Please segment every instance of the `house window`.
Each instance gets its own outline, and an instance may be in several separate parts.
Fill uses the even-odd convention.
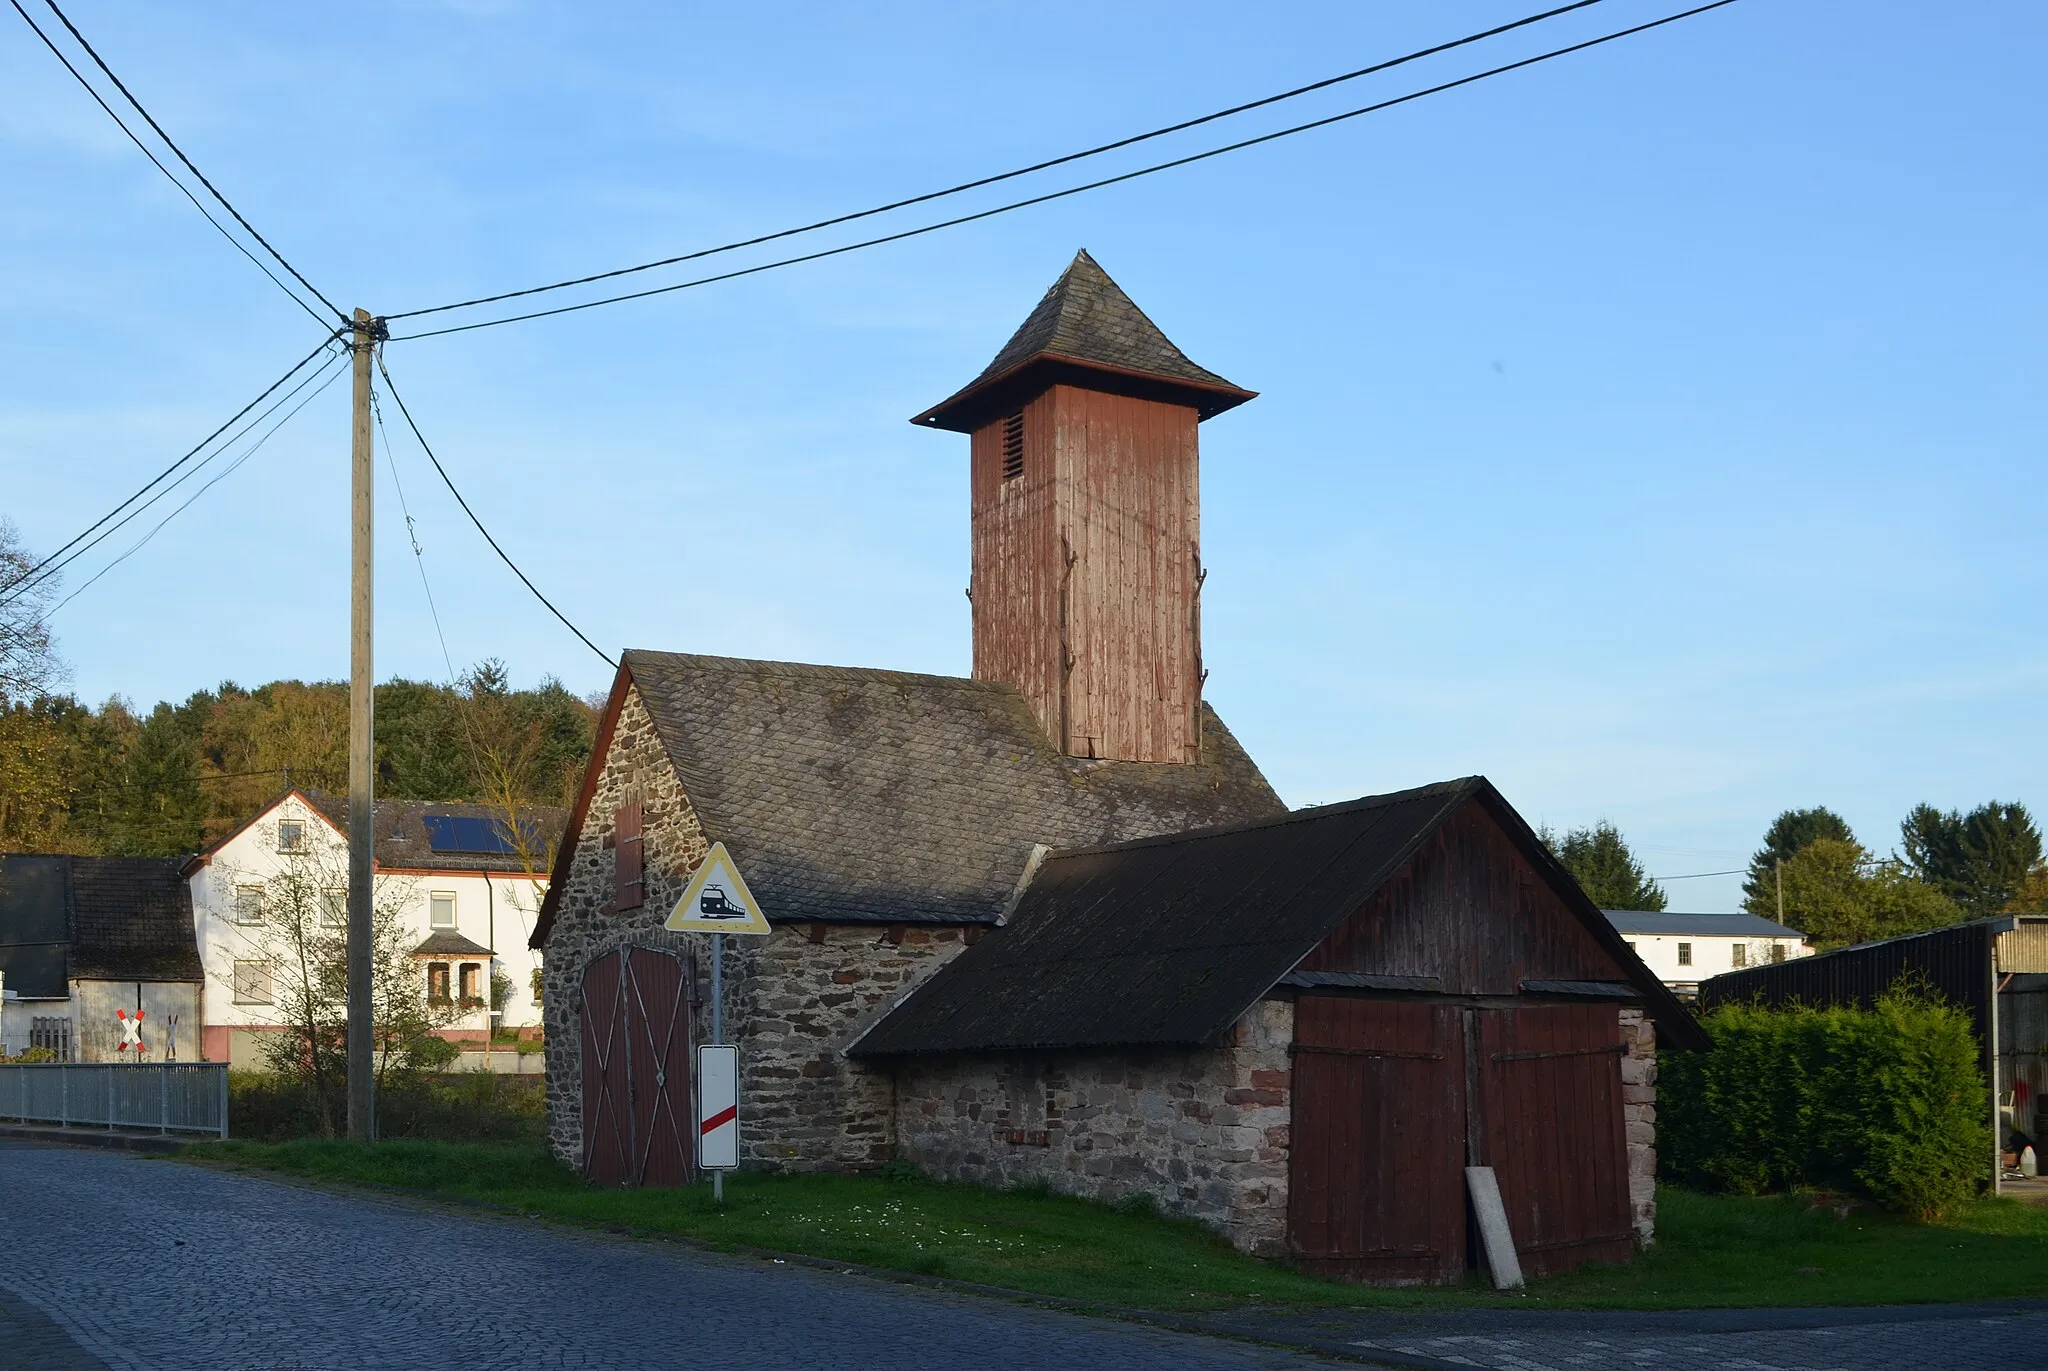
[[[465,1003],[477,1003],[481,1001],[480,986],[480,965],[475,963],[464,963],[459,966],[459,997]]]
[[[456,895],[452,892],[433,892],[430,896],[430,925],[434,930],[452,930],[456,928]]]
[[[1024,473],[1024,415],[1020,412],[1009,416],[1004,420],[1002,477],[1004,481],[1014,480]]]
[[[1747,947],[1745,943],[1737,942],[1731,948],[1731,965],[1736,968],[1746,967],[1748,963],[1747,954]]]
[[[330,928],[346,928],[348,893],[347,888],[326,888],[321,891],[320,906],[322,922]]]
[[[239,1004],[270,1004],[274,1002],[274,970],[269,962],[260,960],[238,960],[233,963],[232,1001]]]
[[[278,827],[278,852],[283,853],[298,853],[304,850],[305,842],[305,825],[302,820],[292,819],[280,820]]]
[[[450,966],[446,963],[434,962],[427,965],[427,994],[430,1001],[446,1004],[451,998],[450,991]]]
[[[1781,963],[1785,961],[1787,956],[1786,945],[1781,942],[1775,942],[1771,945],[1770,960],[1774,963]]]
[[[235,890],[233,913],[235,922],[246,925],[262,923],[264,908],[264,887],[260,885],[238,885]]]
[[[1681,941],[1677,945],[1677,964],[1681,966],[1692,966],[1692,946],[1690,942]]]

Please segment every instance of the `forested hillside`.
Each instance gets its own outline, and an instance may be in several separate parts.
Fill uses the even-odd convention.
[[[347,687],[337,682],[277,681],[249,689],[229,682],[141,713],[119,697],[93,709],[64,694],[0,707],[0,851],[45,851],[121,855],[172,855],[198,850],[243,822],[288,786],[343,791],[347,782]],[[501,663],[487,661],[456,686],[398,679],[377,687],[375,701],[379,799],[471,800],[501,804],[569,804],[592,744],[596,711],[550,678],[533,689],[511,690]]]

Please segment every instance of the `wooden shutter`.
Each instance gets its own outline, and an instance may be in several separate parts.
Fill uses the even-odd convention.
[[[620,806],[615,815],[615,907],[620,912],[639,908],[643,905],[644,873],[643,804],[636,800]]]

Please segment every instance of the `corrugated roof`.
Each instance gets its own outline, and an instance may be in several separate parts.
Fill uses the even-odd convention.
[[[1285,807],[1214,713],[1204,708],[1201,760],[1187,765],[1084,760],[1064,756],[1048,740],[1021,693],[1012,686],[960,678],[631,650],[622,659],[708,836],[726,844],[771,921],[992,922],[1009,903],[1034,844],[1073,847],[1281,814]]]
[[[189,888],[181,873],[183,859],[17,854],[0,857],[0,943],[23,949],[19,968],[7,957],[7,988],[25,995],[65,995],[67,978],[157,981],[202,981]],[[47,936],[60,928],[61,955],[50,955],[58,945]],[[32,955],[25,950],[31,946],[44,950]]]
[[[1603,912],[1617,930],[1626,934],[1719,936],[1761,938],[1802,938],[1799,931],[1750,914],[1705,914],[1608,910]]]
[[[1251,823],[1051,855],[1042,862],[1008,924],[940,969],[849,1049],[853,1056],[1213,1043],[1293,968],[1385,882],[1401,871],[1425,839],[1469,801],[1484,796],[1513,842],[1561,884],[1576,915],[1625,964],[1642,969],[1638,991],[1679,1045],[1692,1045],[1697,1033],[1665,988],[1632,956],[1483,776],[1467,778]]]
[[[1162,396],[1197,407],[1204,419],[1243,402],[1254,395],[1191,361],[1136,305],[1085,250],[1080,251],[1021,326],[974,382],[912,421],[967,432],[983,421],[984,399],[998,386],[1045,362],[1072,364],[1103,373],[1086,384],[1120,391],[1115,376],[1164,384]]]

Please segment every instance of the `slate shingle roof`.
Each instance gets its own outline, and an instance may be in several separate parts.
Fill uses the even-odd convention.
[[[1187,765],[1069,759],[1051,745],[1020,692],[1007,685],[950,677],[631,650],[622,658],[708,837],[725,843],[771,922],[994,922],[1010,903],[1035,846],[1092,844],[1284,813],[1284,805],[1218,718],[1205,708],[1202,760]],[[552,887],[533,944],[540,946],[553,919]]]
[[[0,857],[0,963],[7,971],[7,988],[21,994],[64,996],[66,979],[202,981],[189,888],[182,875],[183,859],[18,854]]]
[[[1081,383],[1121,392],[1129,381],[1150,382],[1130,392],[1193,404],[1205,419],[1248,400],[1255,394],[1194,363],[1147,317],[1085,250],[1081,251],[983,372],[962,390],[912,421],[957,431],[970,431],[1016,396],[1062,378],[1076,366],[1097,373]],[[1026,377],[1026,371],[1045,371],[1044,376]]]
[[[1482,796],[1531,859],[1555,864],[1484,777],[1469,778],[1307,810],[1260,822],[1047,856],[1007,924],[944,966],[848,1050],[853,1056],[1212,1044],[1381,885],[1397,875],[1427,837],[1464,805]],[[1632,957],[1583,894],[1564,877],[1581,922],[1641,975],[1635,989],[1681,1044],[1697,1036],[1669,992]]]
[[[455,931],[446,929],[433,932],[413,950],[412,956],[483,957],[495,955],[491,950]]]
[[[423,819],[428,814],[503,820],[505,812],[497,806],[479,803],[434,801],[379,801],[374,808],[375,857],[378,870],[522,871],[520,856],[507,853],[488,854],[433,851]],[[520,808],[519,817],[535,832],[533,859],[538,871],[546,872],[567,822],[568,810],[559,807],[534,805]],[[344,835],[347,831],[347,797],[309,789],[300,794]]]
[[[1754,938],[1799,938],[1804,936],[1797,930],[1751,914],[1699,914],[1653,911],[1608,910],[1603,912],[1615,928],[1625,934],[1723,936]]]

